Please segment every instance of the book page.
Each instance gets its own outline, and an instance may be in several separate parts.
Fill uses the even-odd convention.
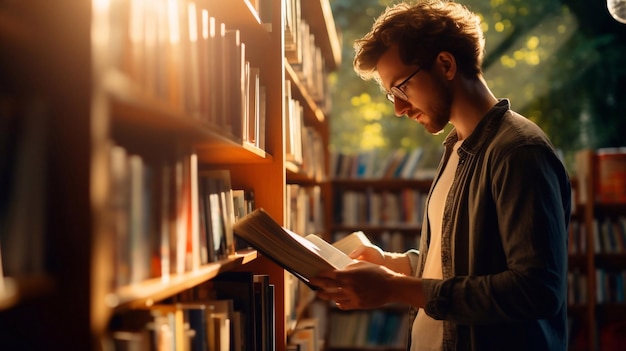
[[[365,234],[361,231],[357,231],[350,234],[334,242],[332,245],[347,255],[348,255],[355,249],[361,245],[367,246],[372,244]]]
[[[312,243],[298,234],[284,228],[262,209],[257,209],[237,222],[234,227],[234,231],[238,236],[283,267],[307,283],[310,278],[325,270],[340,269],[353,261],[326,242],[326,246],[330,246],[332,250],[320,247],[320,243]]]
[[[317,253],[324,258],[334,266],[339,269],[343,269],[344,268],[355,261],[350,258],[343,252],[338,249],[315,234],[310,234],[303,238],[307,240],[314,246],[308,249]]]

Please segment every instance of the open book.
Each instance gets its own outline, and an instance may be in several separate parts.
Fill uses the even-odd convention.
[[[337,246],[333,246],[315,234],[310,234],[304,237],[281,226],[263,209],[257,209],[236,222],[233,229],[234,233],[252,246],[303,281],[308,284],[310,279],[324,270],[342,269],[354,261],[347,255],[360,244],[370,242],[362,232],[353,233],[336,242]]]

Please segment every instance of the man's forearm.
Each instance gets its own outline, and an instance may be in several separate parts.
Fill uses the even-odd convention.
[[[412,272],[410,261],[407,255],[403,253],[393,253],[385,252],[384,255],[385,263],[384,261],[384,266],[396,272],[406,275],[411,276]]]

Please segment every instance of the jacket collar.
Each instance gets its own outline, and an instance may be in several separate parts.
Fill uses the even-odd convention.
[[[492,134],[496,132],[500,125],[503,117],[506,112],[510,110],[510,103],[508,99],[500,99],[485,115],[480,121],[474,130],[463,143],[460,149],[471,154],[476,153],[489,138]],[[457,130],[453,128],[446,138],[443,143],[446,149],[451,148],[458,140]]]

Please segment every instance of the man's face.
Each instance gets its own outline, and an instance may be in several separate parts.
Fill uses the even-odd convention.
[[[436,62],[430,70],[421,69],[416,65],[407,65],[402,62],[397,46],[391,46],[379,60],[376,67],[384,89],[388,92],[399,89],[404,93],[407,99],[401,98],[394,93],[394,111],[397,116],[405,116],[423,125],[427,131],[433,134],[437,134],[441,132],[450,120],[450,109],[452,102],[452,92],[446,85],[446,81],[436,74]],[[417,73],[411,77],[418,69]]]

